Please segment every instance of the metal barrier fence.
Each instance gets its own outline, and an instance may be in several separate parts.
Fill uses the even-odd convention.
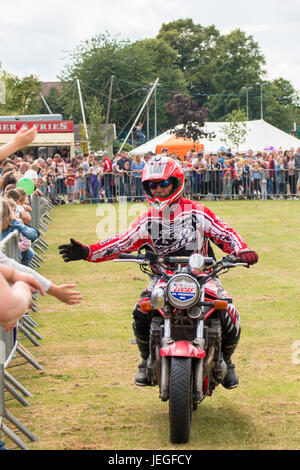
[[[225,200],[238,199],[271,199],[296,198],[299,191],[298,187],[300,170],[289,170],[285,168],[278,168],[274,170],[262,169],[258,171],[252,170],[248,172],[238,169],[228,168],[204,170],[200,168],[198,172],[192,170],[184,166],[185,184],[184,196],[196,199],[221,199]],[[145,200],[140,176],[134,171],[126,171],[122,173],[106,173],[93,178],[86,177],[81,184],[75,182],[74,186],[67,186],[64,180],[56,180],[52,183],[51,192],[48,186],[43,188],[43,192],[51,196],[53,203],[62,201],[72,203],[122,202],[126,200],[130,202],[137,202]]]
[[[7,405],[10,400],[16,400],[24,406],[31,406],[26,398],[32,397],[31,393],[17,380],[8,372],[11,367],[22,366],[25,362],[14,364],[20,358],[39,370],[43,369],[31,352],[24,346],[23,341],[28,341],[30,345],[39,346],[38,340],[42,340],[42,338],[35,329],[38,325],[27,312],[18,323],[16,328],[6,333],[0,326],[0,430],[19,448],[23,450],[28,450],[28,445],[23,441],[23,436],[33,442],[39,440],[30,430],[8,411]],[[45,207],[45,202],[36,196],[32,196],[32,226],[44,234],[47,230],[47,225],[51,220],[49,212],[54,206],[46,201],[48,205],[41,210],[41,201]],[[15,230],[0,242],[0,249],[10,258],[19,261],[19,250],[18,246],[19,236],[19,232]],[[48,246],[41,236],[33,243],[35,253],[29,265],[33,269],[38,268],[43,260],[36,251],[45,252]],[[33,312],[38,312],[37,299],[37,295],[33,293],[32,300],[32,304],[30,308]]]

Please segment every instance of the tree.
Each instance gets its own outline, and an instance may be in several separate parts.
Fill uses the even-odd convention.
[[[221,131],[225,137],[221,139],[224,144],[231,148],[234,147],[238,152],[239,145],[245,142],[247,134],[246,115],[243,111],[239,110],[234,110],[228,115],[227,120],[228,124],[222,126]]]
[[[109,137],[110,128],[102,124],[106,122],[105,121],[103,110],[103,106],[100,104],[98,98],[94,97],[91,107],[89,111],[90,119],[89,140],[90,148],[96,151],[107,149],[109,147],[110,147],[114,139]]]
[[[2,84],[5,86],[5,103],[0,104],[0,110],[1,114],[8,115],[35,114],[39,112],[40,102],[41,81],[33,75],[26,76],[22,79],[16,76],[3,71],[0,63],[0,75]]]
[[[194,24],[192,19],[179,20],[171,22],[167,24],[163,24],[156,38],[166,41],[176,52],[176,64],[184,74],[188,91],[197,94],[195,97],[199,105],[203,105],[207,100],[206,94],[216,92],[213,81],[213,75],[216,71],[214,65],[216,57],[217,51],[216,47],[219,41],[220,33],[213,24],[205,28],[199,24]]]
[[[168,126],[170,117],[167,112],[166,103],[168,99],[164,97],[173,89],[182,91],[186,90],[184,76],[175,64],[176,53],[164,40],[154,39],[148,39],[141,41],[131,42],[112,37],[107,33],[95,37],[80,44],[69,56],[70,60],[60,78],[66,83],[65,88],[66,93],[78,77],[81,83],[84,101],[90,106],[95,95],[106,111],[106,104],[108,100],[108,87],[112,74],[115,78],[113,87],[111,115],[118,129],[122,129],[127,122],[128,129],[146,97],[148,91],[156,78],[160,78],[157,94],[157,111],[158,127]],[[74,112],[75,120],[81,120],[79,108]],[[154,112],[151,112],[151,124],[153,129]],[[87,111],[87,121],[89,122],[90,117]],[[67,93],[70,99],[72,93]]]
[[[293,128],[294,122],[297,122],[297,118],[299,106],[299,96],[289,81],[282,78],[279,78],[265,84],[263,91],[264,119],[271,124],[289,133]]]
[[[176,116],[177,116],[176,125],[171,130],[177,137],[181,137],[191,139],[195,142],[199,141],[202,137],[209,138],[213,137],[213,134],[205,132],[203,128],[206,119],[209,113],[209,109],[206,107],[199,108],[196,102],[192,101],[188,96],[184,96],[181,94],[176,94],[168,104],[169,112]]]
[[[253,86],[256,82],[260,82],[265,72],[263,68],[265,61],[257,42],[255,42],[252,36],[247,36],[241,29],[237,29],[228,34],[221,36],[217,45],[217,57],[215,63],[215,72],[212,78],[217,95],[209,97],[209,105],[211,109],[211,119],[224,120],[235,109],[240,108],[246,110],[246,102],[242,100],[242,88],[246,86]],[[249,107],[249,119],[252,119],[252,107],[255,103],[252,101]],[[257,101],[259,104],[259,98],[257,94]]]

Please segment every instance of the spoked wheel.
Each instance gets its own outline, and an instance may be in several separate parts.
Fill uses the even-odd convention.
[[[193,400],[192,395],[192,363],[191,358],[181,357],[171,357],[170,378],[169,401],[170,436],[171,443],[185,443],[189,442],[190,436],[192,417]]]

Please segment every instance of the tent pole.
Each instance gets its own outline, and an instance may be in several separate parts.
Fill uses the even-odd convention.
[[[154,137],[158,136],[157,135],[157,91],[155,87],[154,98]]]
[[[105,130],[105,140],[106,146],[108,141],[107,133],[107,129],[109,121],[110,112],[111,102],[112,95],[112,91],[114,76],[112,75],[111,77],[110,86],[108,102],[107,113],[106,117]]]
[[[81,92],[80,83],[79,79],[77,79],[77,84],[79,96],[81,109],[84,124],[86,139],[87,137],[88,150],[90,153],[90,147],[89,143],[88,132],[87,128],[85,115],[82,98]]]
[[[125,139],[122,144],[121,148],[120,148],[119,152],[121,152],[128,139],[128,138],[133,130],[141,115],[151,96],[154,90],[155,90],[159,80],[159,78],[157,78],[149,92],[144,103],[135,120]]]
[[[53,114],[49,106],[44,97],[42,93],[40,93],[40,95],[45,106],[50,114]]]

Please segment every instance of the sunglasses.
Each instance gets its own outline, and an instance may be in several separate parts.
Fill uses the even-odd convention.
[[[172,184],[172,181],[168,180],[159,181],[155,182],[150,182],[149,187],[154,190],[159,186],[162,188],[166,188],[167,187],[171,184]]]

